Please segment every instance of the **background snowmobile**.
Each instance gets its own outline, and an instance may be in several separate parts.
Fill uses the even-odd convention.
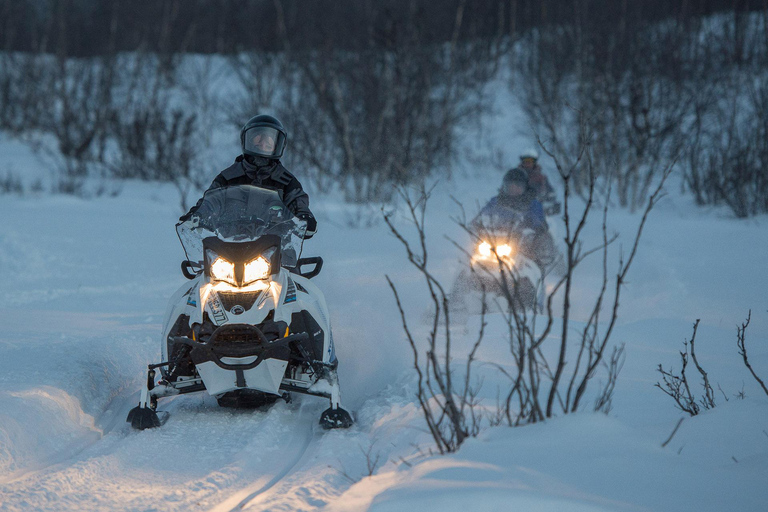
[[[511,299],[516,306],[523,308],[532,308],[537,305],[538,289],[543,283],[542,269],[531,260],[529,243],[533,232],[517,228],[519,223],[508,219],[501,220],[491,215],[478,215],[471,225],[472,246],[469,265],[461,270],[455,281],[452,296],[455,302],[466,304],[465,296],[485,290],[490,297],[497,296]]]
[[[321,291],[310,281],[322,268],[321,257],[299,259],[306,223],[294,217],[275,191],[246,185],[208,190],[199,208],[189,220],[179,223],[176,228],[187,257],[182,264],[182,272],[191,282],[181,287],[170,300],[161,341],[162,363],[149,365],[147,378],[138,406],[131,410],[127,419],[135,429],[161,426],[168,414],[156,412],[158,398],[207,390],[223,406],[257,406],[283,397],[287,400],[291,391],[330,399],[330,407],[321,414],[320,423],[324,428],[348,428],[353,422],[350,414],[341,407],[337,365],[327,307]],[[156,370],[160,370],[160,381],[155,383]],[[304,265],[312,270],[300,272]]]

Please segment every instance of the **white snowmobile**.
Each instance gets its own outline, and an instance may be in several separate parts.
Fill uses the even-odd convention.
[[[246,185],[208,190],[199,207],[188,220],[178,223],[176,228],[187,258],[182,264],[182,273],[193,283],[182,286],[170,300],[161,338],[162,362],[149,365],[146,384],[142,390],[139,405],[130,411],[127,420],[136,430],[160,426],[169,414],[156,411],[158,399],[167,396],[206,391],[217,399],[221,406],[252,407],[290,398],[291,391],[330,399],[330,407],[321,414],[320,424],[325,429],[350,427],[354,420],[341,406],[337,364],[326,302],[320,290],[310,281],[322,268],[322,258],[299,258],[307,222],[295,218],[275,191]],[[154,381],[159,368],[160,381]]]

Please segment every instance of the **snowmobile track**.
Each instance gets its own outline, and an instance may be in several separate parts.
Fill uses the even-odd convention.
[[[224,509],[230,512],[235,512],[243,510],[263,495],[286,477],[293,473],[294,469],[304,457],[315,436],[316,429],[314,423],[310,420],[306,425],[306,433],[299,448],[294,455],[287,462],[283,468],[272,477],[268,482],[257,489],[251,492],[234,507],[230,509]],[[304,417],[305,415],[299,415],[298,421],[309,419]]]

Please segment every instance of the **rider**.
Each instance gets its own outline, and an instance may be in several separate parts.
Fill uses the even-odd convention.
[[[498,195],[492,198],[481,210],[474,224],[477,229],[487,229],[492,226],[483,226],[480,220],[484,215],[490,218],[495,225],[508,223],[511,230],[521,234],[527,229],[533,232],[527,236],[523,237],[521,244],[521,251],[532,259],[535,263],[541,267],[547,266],[555,256],[554,242],[549,231],[541,202],[536,197],[536,192],[530,185],[528,174],[520,169],[512,169],[505,175]]]
[[[518,167],[507,172],[511,172],[516,169],[521,170],[526,173],[530,188],[534,191],[536,198],[542,201],[548,196],[555,193],[547,178],[543,173],[541,166],[537,163],[539,156],[538,152],[531,148],[524,151],[520,155],[520,163]]]
[[[499,193],[486,204],[480,212],[480,216],[486,215],[500,222],[510,222],[518,220],[522,214],[522,223],[517,227],[522,230],[528,228],[536,232],[547,231],[548,228],[541,203],[536,197],[535,191],[531,188],[527,174],[519,169],[511,169],[504,177]]]
[[[235,185],[252,185],[277,191],[281,199],[296,217],[307,222],[307,228],[304,238],[309,239],[316,233],[317,222],[309,207],[309,198],[299,182],[280,162],[287,140],[286,132],[281,122],[275,117],[261,114],[251,118],[243,127],[240,134],[242,153],[231,166],[220,172],[213,181],[208,190]],[[180,220],[187,220],[199,207],[202,202],[202,197]]]

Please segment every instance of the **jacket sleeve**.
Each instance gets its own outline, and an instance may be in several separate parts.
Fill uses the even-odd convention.
[[[283,200],[290,210],[299,218],[307,221],[307,229],[305,238],[310,238],[317,232],[317,222],[309,207],[309,197],[298,180],[291,174],[291,179],[285,188]]]
[[[542,204],[539,200],[532,200],[525,217],[524,223],[524,227],[532,229],[537,233],[547,231],[548,227]]]

